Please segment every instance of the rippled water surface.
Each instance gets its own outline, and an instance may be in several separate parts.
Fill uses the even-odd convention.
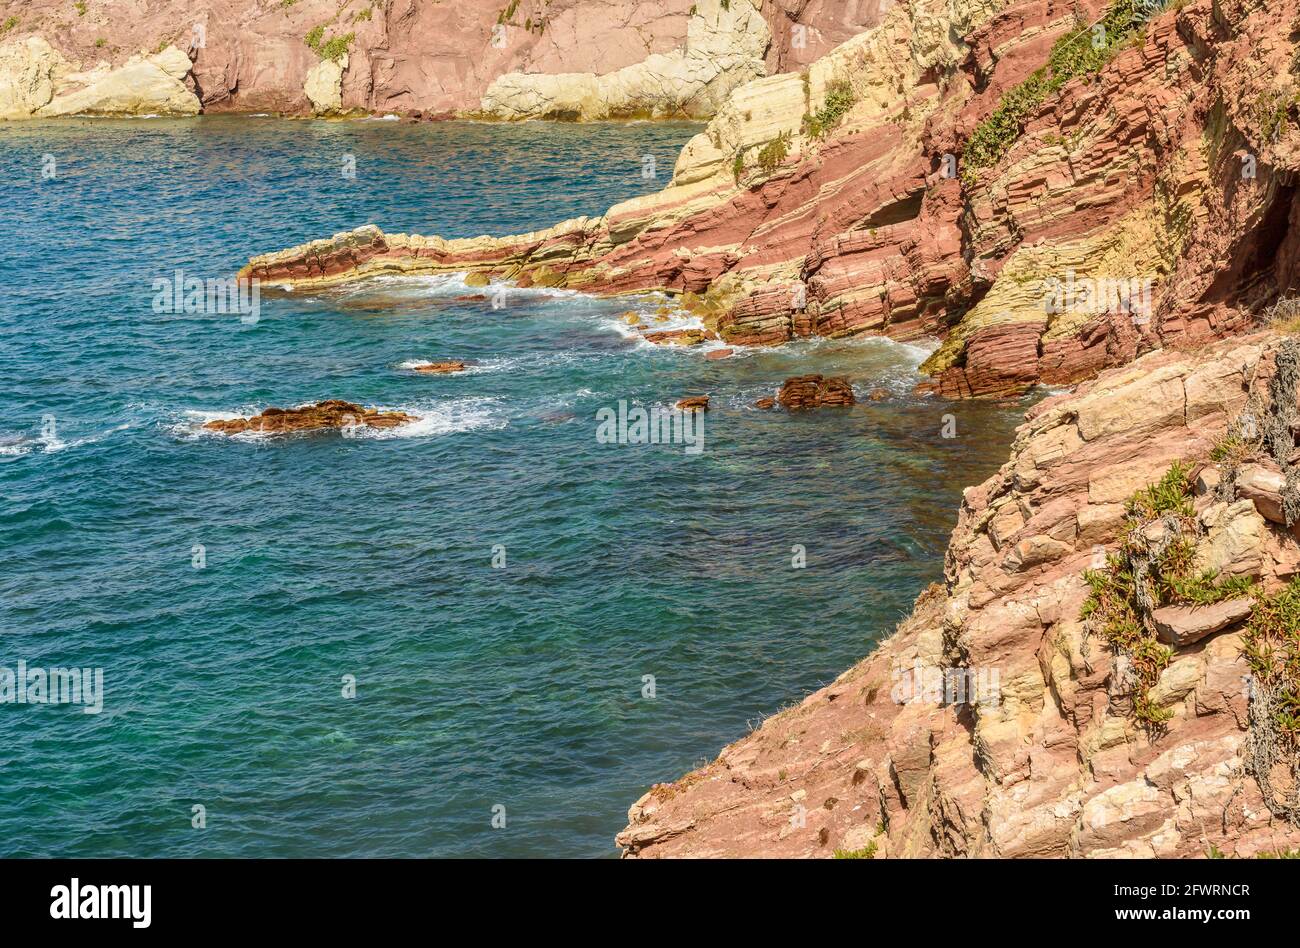
[[[635,340],[618,316],[632,307],[652,318],[659,300],[603,301],[558,291],[508,290],[496,309],[455,278],[384,280],[318,294],[262,297],[261,319],[154,313],[154,280],[173,275],[226,276],[252,255],[372,222],[387,230],[462,236],[530,230],[662,186],[693,125],[502,126],[217,119],[0,124],[0,379],[0,667],[72,665],[104,669],[104,711],[94,716],[66,706],[0,704],[0,855],[610,855],[628,806],[653,782],[677,776],[866,654],[939,572],[960,492],[1001,463],[1018,407],[937,404],[909,394],[925,349],[880,341],[802,343],[710,362],[698,351],[653,349]],[[202,421],[330,397],[410,411],[419,424],[374,436],[234,439],[202,433]],[[647,407],[711,393],[704,451],[597,443],[595,412],[620,400]],[[848,373],[861,395],[883,387],[886,399],[798,418],[749,407],[788,375],[812,371]],[[469,359],[471,372],[437,378],[409,369],[427,359]],[[943,412],[954,412],[958,437],[940,438]],[[206,807],[206,829],[191,827],[193,806]],[[794,546],[806,548],[807,568],[791,568]],[[658,180],[642,178],[646,155],[655,156]],[[495,806],[505,806],[506,828],[491,827]],[[505,569],[492,568],[493,547],[505,547]]]

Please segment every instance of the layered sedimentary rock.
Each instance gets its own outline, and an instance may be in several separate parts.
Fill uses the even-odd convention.
[[[115,67],[103,60],[89,70],[79,70],[41,37],[31,36],[0,45],[0,120],[55,117],[67,115],[192,115],[200,112],[200,101],[184,83],[192,67],[189,58],[175,46],[168,46],[151,55],[135,55]]]
[[[940,393],[954,397],[1016,394],[1037,383],[1068,384],[1172,341],[1220,337],[1249,327],[1266,304],[1297,289],[1296,175],[1300,172],[1300,94],[1293,12],[1280,0],[1192,0],[1141,18],[1121,0],[1067,4],[1050,0],[910,0],[887,9],[880,25],[847,41],[800,72],[761,77],[736,89],[706,128],[683,149],[668,188],[612,207],[603,217],[574,219],[530,234],[456,242],[366,228],[253,260],[245,273],[271,281],[310,284],[360,278],[372,273],[470,270],[603,292],[655,289],[679,293],[728,344],[778,344],[803,335],[885,334],[901,340],[937,334],[944,342],[925,365]],[[1093,62],[1084,41],[1121,6],[1126,26]],[[1041,93],[1014,121],[1006,119],[1008,104],[1026,99],[1025,83]],[[1066,60],[1068,80],[1050,81],[1057,60]]]
[[[786,379],[782,385],[776,398],[777,403],[788,411],[798,411],[826,407],[845,407],[855,404],[855,397],[850,382],[845,377],[824,377],[818,373]]]
[[[1243,422],[1264,428],[1296,407],[1294,362],[1279,405],[1270,404],[1270,387],[1284,342],[1268,333],[1212,344],[1201,352],[1156,352],[1034,407],[1018,430],[1006,465],[984,483],[966,490],[946,558],[944,580],[919,596],[914,611],[869,658],[726,749],[708,766],[652,789],[633,805],[618,843],[632,856],[832,856],[836,850],[883,856],[1203,856],[1215,851],[1240,857],[1300,847],[1300,826],[1285,817],[1287,795],[1294,804],[1294,772],[1280,766],[1260,771],[1260,696],[1242,647],[1257,602],[1229,590],[1218,604],[1157,611],[1157,624],[1193,632],[1175,643],[1144,695],[1154,727],[1137,720],[1133,667],[1089,615],[1090,574],[1120,547],[1128,521],[1125,502],[1183,460],[1200,469],[1184,520],[1194,540],[1194,567],[1270,595],[1300,571],[1300,547],[1292,530],[1270,518],[1268,504],[1225,451]],[[1268,452],[1256,430],[1246,453]],[[1285,493],[1286,473],[1272,487]]]
[[[762,0],[759,17],[719,16],[721,0],[668,0],[650,5],[607,0],[462,0],[447,2],[337,0],[218,0],[198,6],[178,0],[157,0],[144,6],[131,0],[102,0],[36,10],[25,0],[0,0],[0,42],[39,37],[70,62],[122,65],[127,59],[175,44],[194,59],[188,86],[207,111],[283,112],[292,114],[412,111],[430,115],[483,111],[485,94],[497,78],[514,73],[513,93],[498,90],[486,106],[500,117],[530,116],[537,101],[532,77],[629,72],[620,86],[619,112],[650,115],[665,107],[669,84],[695,90],[681,96],[679,115],[707,115],[732,86],[756,75],[799,68],[878,20],[882,0],[867,0],[848,8],[821,0]],[[0,89],[26,75],[0,52]]]
[[[290,409],[272,407],[253,417],[214,420],[206,423],[203,428],[229,435],[248,433],[284,434],[359,427],[392,428],[411,423],[418,419],[404,412],[384,412],[336,399]]]

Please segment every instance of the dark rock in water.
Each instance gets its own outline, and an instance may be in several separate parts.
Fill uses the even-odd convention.
[[[483,294],[464,294],[452,298],[453,302],[486,301],[489,298]]]
[[[854,405],[856,401],[851,385],[846,377],[823,377],[820,373],[789,378],[783,383],[776,400],[788,411],[806,410],[822,407],[842,407]]]
[[[204,428],[232,435],[249,431],[269,433],[284,433],[336,429],[360,425],[376,428],[393,428],[416,421],[418,417],[402,412],[380,412],[341,400],[327,400],[315,404],[292,409],[270,407],[255,417],[209,421]]]
[[[576,418],[576,414],[571,412],[553,411],[539,415],[538,420],[544,423],[551,424],[558,424],[567,422]]]
[[[770,410],[775,407],[776,402],[774,398],[770,397],[762,397],[755,402],[753,407],[763,410]]]
[[[679,410],[688,411],[707,411],[709,407],[709,396],[691,396],[680,399],[675,405]]]

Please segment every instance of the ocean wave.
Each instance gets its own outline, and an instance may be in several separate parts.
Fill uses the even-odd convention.
[[[472,286],[466,282],[468,272],[436,274],[383,274],[325,289],[320,292],[350,301],[360,301],[372,296],[394,297],[416,299],[442,299],[460,296],[483,297],[483,299],[465,301],[488,303],[495,297],[505,304],[515,299],[575,299],[586,295],[574,290],[551,287],[519,287],[508,281],[494,280],[487,285]]]
[[[116,432],[129,429],[132,425],[128,421],[95,434],[65,441],[56,434],[43,432],[35,437],[20,434],[15,436],[0,436],[0,457],[20,457],[36,452],[52,454],[96,443]]]
[[[359,440],[386,440],[431,437],[483,429],[498,429],[508,426],[508,419],[499,411],[499,398],[483,396],[463,398],[438,402],[423,402],[394,406],[380,406],[378,410],[387,412],[399,411],[416,416],[418,420],[409,424],[387,429],[360,427],[351,432],[351,436]]]

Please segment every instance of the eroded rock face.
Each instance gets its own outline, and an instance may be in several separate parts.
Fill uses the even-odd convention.
[[[132,0],[95,0],[82,15],[70,6],[60,11],[36,11],[27,0],[0,0],[0,23],[15,19],[6,39],[40,38],[69,62],[121,64],[134,54],[146,55],[169,43],[191,53],[194,63],[189,86],[207,111],[287,112],[417,112],[430,117],[480,109],[493,80],[514,73],[518,92],[494,94],[501,117],[530,115],[531,83],[539,76],[615,74],[598,98],[638,113],[673,107],[673,114],[707,116],[731,87],[755,75],[802,68],[840,43],[878,21],[884,0],[865,0],[848,11],[825,0],[763,0],[755,16],[744,15],[752,0],[733,0],[737,12],[718,17],[719,0],[667,0],[649,5],[607,0],[461,0],[434,4],[403,0],[380,4],[362,0],[296,0],[292,3],[219,0],[198,7],[180,0],[159,0],[143,7]],[[319,27],[321,43],[344,42],[350,62],[338,78],[304,39]],[[33,81],[25,67],[11,71],[0,54],[0,115],[7,76],[26,86]]]
[[[1171,342],[1212,340],[1248,329],[1262,305],[1300,284],[1300,197],[1291,180],[1300,169],[1300,124],[1288,117],[1261,133],[1261,116],[1300,93],[1300,79],[1291,74],[1293,13],[1282,0],[1191,0],[1158,13],[1093,75],[1078,76],[1047,95],[988,167],[964,167],[966,143],[1012,88],[1046,63],[1053,43],[1102,13],[1103,0],[1068,6],[1049,0],[907,0],[882,11],[879,25],[842,43],[800,71],[758,78],[735,89],[705,130],[683,148],[668,188],[612,207],[602,217],[574,219],[530,234],[466,241],[384,234],[371,227],[251,260],[244,274],[310,286],[390,272],[448,272],[488,266],[512,280],[543,270],[570,288],[610,293],[655,289],[681,293],[727,344],[770,345],[809,335],[885,334],[902,340],[937,334],[944,342],[923,367],[947,397],[1015,395],[1038,383],[1070,384]],[[822,134],[805,120],[846,100]]]
[[[342,400],[329,400],[292,409],[268,408],[255,417],[209,421],[203,428],[230,435],[252,432],[279,434],[349,428],[360,426],[375,428],[390,428],[412,423],[417,418],[402,412],[381,412]]]
[[[304,92],[311,103],[315,115],[330,115],[338,113],[343,110],[343,97],[342,93],[343,75],[348,68],[349,57],[345,54],[336,60],[325,59],[309,70],[304,83]]]
[[[721,752],[716,761],[674,782],[656,785],[633,805],[619,843],[630,856],[826,856],[875,844],[878,856],[1203,856],[1211,845],[1232,856],[1300,846],[1300,828],[1273,815],[1242,766],[1248,719],[1241,627],[1246,603],[1232,601],[1192,615],[1160,617],[1191,635],[1180,643],[1148,697],[1172,715],[1161,733],[1135,726],[1126,690],[1128,671],[1080,615],[1090,590],[1083,574],[1116,545],[1123,524],[1121,496],[1160,478],[1175,460],[1204,457],[1272,374],[1280,339],[1266,334],[1219,343],[1194,353],[1161,351],[1033,407],[1018,430],[1006,465],[982,484],[966,489],[945,562],[945,580],[920,595],[912,614],[869,658]],[[1197,552],[1217,544],[1265,590],[1274,590],[1300,568],[1300,547],[1285,529],[1204,491],[1193,500],[1203,529]],[[1219,380],[1213,399],[1202,398],[1207,379]]]
[[[775,400],[788,411],[808,410],[823,407],[845,407],[855,404],[855,397],[850,382],[845,377],[824,377],[818,373],[803,376],[791,377],[783,383]]]
[[[103,61],[90,70],[81,71],[40,36],[30,36],[0,44],[0,120],[55,117],[69,115],[192,115],[200,112],[200,101],[184,83],[192,68],[189,57],[172,45],[152,55],[134,55],[116,68]]]
[[[555,118],[586,121],[624,117],[673,117],[710,118],[734,88],[763,75],[771,33],[761,13],[761,0],[700,0],[691,7],[684,46],[668,53],[657,53],[614,72],[543,74],[516,72],[496,78],[483,96],[480,109],[487,114],[506,119]]]

